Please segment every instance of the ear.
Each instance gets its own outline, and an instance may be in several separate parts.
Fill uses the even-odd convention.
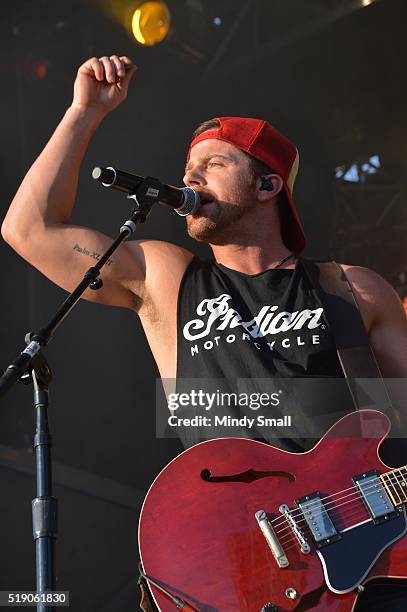
[[[265,202],[275,198],[281,191],[284,185],[283,179],[277,174],[270,174],[261,176],[257,180],[257,196],[258,200]]]

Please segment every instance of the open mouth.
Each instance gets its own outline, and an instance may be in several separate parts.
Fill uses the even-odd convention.
[[[211,203],[214,202],[214,198],[211,193],[205,192],[199,192],[200,204],[201,207]]]

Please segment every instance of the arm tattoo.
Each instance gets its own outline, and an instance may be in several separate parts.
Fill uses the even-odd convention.
[[[74,250],[80,253],[88,256],[96,260],[99,260],[101,256],[100,254],[93,250],[89,250],[84,247],[81,247],[76,243],[72,250]],[[113,262],[113,260],[109,259],[106,263],[107,266],[110,266]]]

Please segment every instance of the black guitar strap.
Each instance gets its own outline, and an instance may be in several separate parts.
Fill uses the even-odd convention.
[[[391,407],[391,401],[369,341],[355,297],[353,290],[342,267],[334,261],[316,261],[309,259],[299,258],[311,283],[317,291],[326,312],[327,320],[336,345],[337,354],[352,397],[355,409],[372,408],[380,409],[384,411]]]

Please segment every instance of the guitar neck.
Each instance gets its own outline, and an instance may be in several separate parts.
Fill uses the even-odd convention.
[[[407,464],[405,466],[392,470],[381,475],[380,479],[387,493],[396,507],[407,502]]]

